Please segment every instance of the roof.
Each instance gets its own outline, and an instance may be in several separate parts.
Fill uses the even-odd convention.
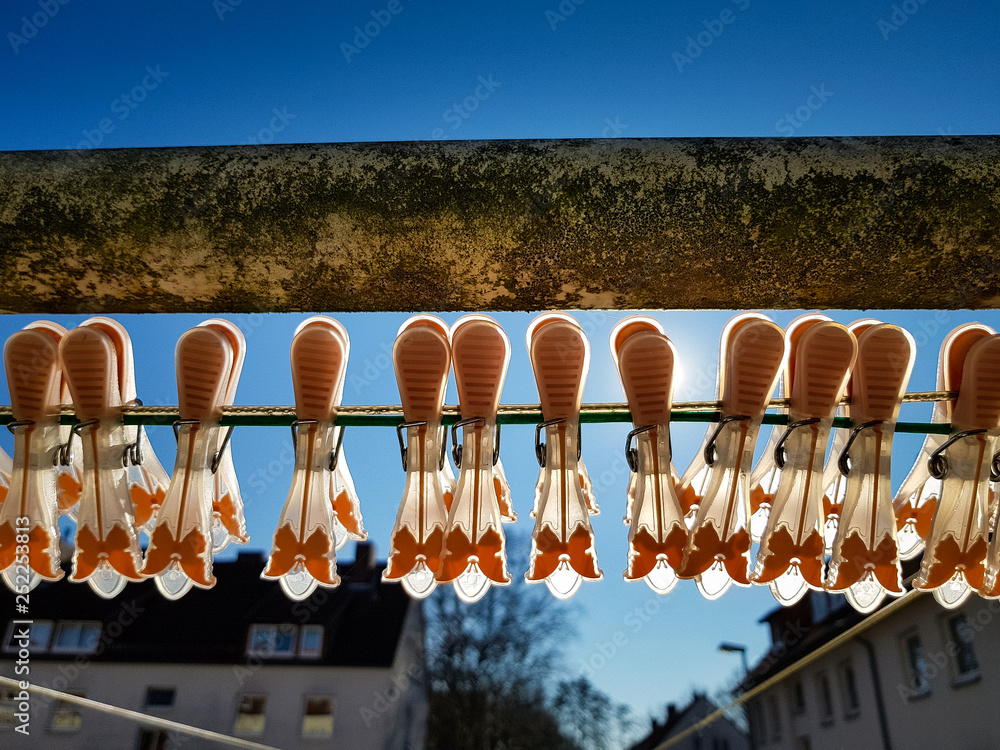
[[[43,583],[30,592],[30,613],[33,620],[99,620],[104,624],[101,645],[87,658],[96,662],[247,663],[248,634],[252,624],[322,625],[325,630],[321,657],[305,659],[267,659],[268,664],[302,664],[347,667],[391,667],[408,610],[421,604],[409,598],[399,585],[380,581],[382,566],[367,564],[364,558],[371,555],[370,546],[358,544],[360,562],[337,565],[343,582],[337,589],[319,589],[302,603],[289,600],[275,582],[260,579],[265,562],[262,553],[242,553],[233,561],[215,563],[216,586],[208,590],[194,588],[177,601],[166,600],[151,580],[130,585],[115,599],[104,600],[87,586],[63,580],[53,583]],[[4,587],[0,593],[0,613],[15,613],[14,595]],[[66,654],[32,653],[32,660],[66,660]],[[0,620],[4,634],[10,619]],[[0,653],[0,660],[12,657]]]

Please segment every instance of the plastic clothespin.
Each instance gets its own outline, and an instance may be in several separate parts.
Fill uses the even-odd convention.
[[[940,496],[914,588],[932,592],[939,603],[948,608],[958,607],[973,590],[985,590],[991,595],[995,585],[996,567],[991,565],[991,580],[986,579],[986,562],[990,530],[990,480],[1000,422],[1000,334],[978,339],[969,349],[963,364],[959,394],[951,413],[951,434],[931,455],[928,461],[930,474],[942,480]]]
[[[164,499],[169,482],[169,476],[155,454],[145,429],[138,425],[125,425],[124,429],[127,451],[124,458],[127,468],[127,478],[135,527],[148,533],[152,528],[155,514]],[[137,396],[134,369],[133,349],[129,334],[122,324],[110,318],[98,316],[84,321],[80,326],[97,329],[110,337],[114,347],[117,361],[117,378],[121,406],[142,405]]]
[[[249,542],[246,527],[243,503],[231,451],[227,449],[233,427],[218,431],[218,456],[214,468],[211,531],[213,553],[219,553],[232,543],[243,545]],[[213,318],[200,323],[199,327],[214,328],[228,338],[233,354],[233,364],[224,386],[222,406],[233,406],[246,351],[246,341],[241,329],[235,324],[225,319]]]
[[[780,470],[774,462],[774,453],[778,443],[785,431],[785,425],[774,425],[760,459],[750,473],[750,519],[748,525],[752,542],[759,543],[766,528],[775,493],[780,479]],[[808,313],[797,317],[790,322],[785,330],[785,341],[789,342],[797,338],[799,328],[806,327],[818,321],[829,321],[830,317],[817,313]],[[786,398],[790,392],[790,380],[791,372],[789,352],[790,348],[786,346],[781,378],[779,382],[779,397]],[[775,409],[775,414],[787,414],[787,408],[779,407]]]
[[[123,422],[119,374],[120,366],[115,343],[106,332],[97,327],[85,325],[68,332],[62,339],[59,349],[65,377],[72,395],[76,416],[80,421],[72,430],[82,439],[82,487],[77,514],[77,525],[71,581],[85,582],[103,598],[112,598],[122,591],[128,582],[143,580],[139,570],[142,560],[132,509],[127,467],[132,447],[127,438]]]
[[[82,474],[79,463],[69,460],[76,455],[80,455],[81,447],[81,437],[73,431],[73,425],[59,425],[59,438],[63,447],[56,467],[58,488],[57,497],[59,515],[65,515],[75,520],[82,487],[81,482]],[[66,334],[68,329],[57,323],[45,320],[38,320],[25,325],[25,329],[40,330],[47,331],[58,343]],[[60,366],[60,380],[59,391],[61,408],[72,408],[72,399],[67,382]]]
[[[0,447],[0,505],[5,500],[9,489],[12,470],[13,470],[13,459]]]
[[[869,324],[852,326],[858,342],[858,355],[850,380],[850,414],[852,429],[840,450],[832,453],[830,461],[846,479],[826,585],[828,591],[846,593],[847,599],[856,610],[865,613],[873,611],[887,595],[898,596],[903,594],[891,490],[891,451],[896,421],[915,359],[915,345],[911,335],[897,325]]]
[[[213,505],[217,495],[216,473],[221,464],[222,429],[220,424],[231,375],[236,359],[231,339],[216,327],[199,326],[184,332],[178,342],[175,355],[180,419],[173,424],[178,443],[176,463],[165,498],[157,516],[146,553],[143,576],[156,578],[157,589],[168,599],[178,599],[193,586],[210,589],[216,583],[212,571],[212,539]]]
[[[405,321],[398,334],[391,353],[405,422],[397,428],[403,466],[406,476],[403,494],[391,539],[391,545],[383,580],[400,582],[411,597],[424,598],[436,588],[436,577],[440,565],[444,533],[455,489],[450,476],[443,470],[449,465],[446,459],[446,437],[441,424],[446,390],[451,368],[451,349],[448,326],[436,316],[416,315]]]
[[[836,536],[847,484],[847,477],[840,470],[837,459],[843,452],[847,444],[851,429],[833,428],[830,453],[832,459],[827,462],[822,480],[824,487],[823,509],[825,553],[831,555]],[[882,324],[879,320],[868,318],[858,320],[848,325],[848,329],[857,338],[871,326]],[[837,411],[837,417],[846,418],[850,417],[850,405],[841,403]],[[846,399],[851,397],[853,380],[853,376],[848,382],[845,394]]]
[[[634,427],[626,441],[626,459],[632,471],[627,516],[630,520],[628,566],[623,576],[630,581],[644,580],[651,589],[659,594],[669,593],[677,583],[676,569],[680,564],[687,541],[687,530],[676,493],[676,474],[673,468],[669,428],[676,354],[673,345],[658,322],[646,316],[631,316],[620,322],[611,332],[610,347],[624,388]],[[630,446],[635,437],[637,448]]]
[[[507,568],[500,495],[497,490],[495,467],[499,459],[496,418],[510,355],[510,342],[499,324],[486,316],[470,315],[457,320],[450,331],[452,358],[456,379],[461,420],[452,427],[455,460],[458,470],[457,486],[444,534],[442,558],[437,575],[438,583],[453,583],[457,596],[464,601],[473,602],[484,596],[490,585],[507,585],[511,581]],[[461,445],[456,440],[458,428],[462,430]]]
[[[0,508],[0,570],[7,586],[16,593],[23,594],[37,585],[40,580],[57,580],[63,577],[60,562],[56,465],[63,451],[59,428],[62,380],[58,352],[59,337],[56,331],[35,326],[16,332],[6,342],[3,355],[14,419],[7,427],[14,435],[14,451],[10,487],[5,501]],[[15,563],[27,561],[27,570]]]
[[[589,365],[589,342],[576,320],[562,313],[549,313],[538,316],[527,330],[527,346],[538,390],[543,420],[536,428],[536,454],[541,468],[534,502],[536,525],[533,533],[530,567],[525,577],[528,582],[544,581],[554,596],[564,599],[572,596],[584,580],[601,580],[603,575],[598,566],[594,536],[589,517],[592,506],[588,502],[579,468],[580,450],[580,411],[585,379]],[[540,440],[543,429],[545,433],[545,444]]]
[[[296,331],[290,346],[291,367],[297,419],[292,428],[295,462],[291,487],[281,512],[270,556],[261,578],[279,580],[282,590],[293,600],[305,600],[319,586],[330,588],[339,585],[331,475],[334,463],[339,461],[338,431],[335,427],[336,409],[340,402],[349,353],[349,342],[344,336],[342,327],[329,318],[315,317]]]
[[[795,337],[789,340],[791,376],[789,422],[775,450],[774,461],[782,471],[765,532],[750,579],[755,584],[769,584],[773,595],[783,605],[790,605],[802,597],[808,588],[822,591],[825,544],[822,531],[823,513],[823,467],[832,421],[847,384],[857,353],[857,341],[846,327],[835,322],[818,321],[797,328]]]
[[[335,427],[339,448],[338,457],[330,474],[330,495],[333,512],[333,527],[336,549],[340,550],[349,540],[364,541],[368,538],[364,528],[359,499],[348,465],[346,453],[342,446],[344,427]],[[313,316],[303,321],[296,329],[296,334],[310,326],[334,327],[347,345],[349,354],[350,339],[346,329],[338,320],[325,316]],[[346,367],[341,374],[341,380],[336,392],[337,397],[336,406],[340,405],[346,374]]]
[[[904,560],[916,557],[923,551],[926,540],[930,534],[941,491],[941,480],[932,476],[929,471],[929,459],[948,439],[948,435],[928,434],[912,468],[896,493],[894,501],[900,557]],[[939,353],[936,387],[938,391],[957,392],[962,382],[963,369],[969,350],[977,342],[994,334],[994,329],[979,323],[971,323],[955,327],[945,338]],[[949,399],[935,402],[931,422],[941,424],[950,424],[956,399]]]
[[[718,397],[722,404],[719,422],[709,426],[703,444],[686,476],[708,472],[678,576],[696,579],[699,590],[708,599],[717,599],[733,584],[749,586],[747,575],[751,542],[748,527],[750,512],[749,481],[757,435],[769,400],[774,392],[785,353],[785,343],[782,329],[765,316],[758,313],[746,313],[734,317],[724,329],[720,347]]]

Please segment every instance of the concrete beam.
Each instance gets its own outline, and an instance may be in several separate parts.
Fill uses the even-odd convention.
[[[21,313],[128,312],[527,310],[559,308],[994,308],[1000,306],[1000,136],[785,139],[675,139],[378,143],[0,153],[0,311]]]

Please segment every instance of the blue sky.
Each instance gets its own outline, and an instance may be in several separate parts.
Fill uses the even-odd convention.
[[[1000,104],[1000,7],[994,1],[802,4],[734,0],[673,4],[540,0],[517,3],[433,3],[402,0],[320,6],[316,3],[218,0],[121,4],[8,0],[0,13],[0,150],[447,139],[714,136],[996,134]],[[755,621],[775,604],[766,590],[733,590],[717,602],[704,602],[691,582],[660,599],[642,584],[623,583],[626,530],[621,524],[627,476],[620,456],[626,425],[586,426],[583,454],[602,492],[595,527],[605,581],[581,587],[577,638],[568,647],[567,665],[640,713],[683,699],[693,686],[712,688],[736,672],[739,659],[714,651],[720,640],[748,643],[754,656],[766,647],[766,632]],[[241,428],[231,443],[244,492],[253,549],[268,546],[289,481],[290,440],[285,428]],[[353,428],[344,440],[369,532],[384,556],[403,482],[395,436],[390,429]],[[300,315],[232,315],[247,335],[248,352],[237,403],[291,404],[287,349]],[[388,352],[404,314],[338,316],[353,338],[344,403],[398,403]],[[119,316],[134,336],[139,394],[148,404],[176,403],[172,352],[178,336],[203,316]],[[658,313],[688,375],[677,398],[712,398],[719,334],[732,312]],[[932,390],[938,346],[947,330],[974,319],[1000,328],[998,312],[876,312],[875,317],[907,327],[918,341],[918,361],[909,389]],[[622,393],[606,344],[609,330],[625,312],[591,312],[579,314],[594,352],[585,401],[621,400]],[[530,426],[505,430],[503,454],[524,541],[536,477]],[[532,315],[499,314],[514,346],[504,402],[537,401],[522,337]],[[677,465],[682,472],[702,437],[703,426],[678,425],[673,433]],[[898,436],[894,477],[898,485],[916,453],[921,438]],[[173,465],[173,439],[168,427],[150,430],[161,461]],[[31,318],[0,317],[0,337],[6,338]],[[928,419],[930,406],[905,407],[903,418]],[[833,316],[846,323],[863,315],[850,310]],[[777,312],[774,319],[784,326],[797,313]],[[64,326],[76,325],[83,318],[59,317]]]

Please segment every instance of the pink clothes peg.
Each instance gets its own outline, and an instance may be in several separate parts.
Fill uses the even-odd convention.
[[[249,542],[246,527],[243,503],[231,451],[227,449],[231,429],[218,432],[219,455],[213,480],[212,516],[211,531],[213,553],[219,553],[231,543],[243,545]],[[220,331],[229,341],[233,354],[233,364],[226,383],[222,403],[224,407],[233,405],[246,351],[246,341],[241,329],[231,321],[215,318],[200,323],[198,327],[208,327]]]
[[[628,565],[623,577],[630,581],[644,581],[657,594],[666,594],[674,588],[677,580],[676,569],[680,564],[687,541],[687,530],[676,494],[669,429],[673,387],[673,374],[676,355],[672,342],[664,335],[658,322],[645,316],[631,316],[617,325],[611,332],[611,350],[624,388],[634,427],[626,440],[626,457],[633,474],[628,514],[630,518]],[[636,438],[636,448],[631,448],[632,438]]]
[[[778,443],[774,459],[781,473],[766,531],[759,549],[755,566],[749,578],[753,583],[769,585],[775,598],[786,606],[798,601],[808,589],[822,590],[824,585],[823,490],[822,476],[826,449],[833,418],[844,391],[857,354],[857,341],[844,325],[817,320],[807,327],[799,326],[790,342],[790,390],[789,423]]]
[[[406,478],[403,495],[392,534],[392,542],[383,581],[399,581],[410,596],[423,599],[434,590],[441,559],[444,533],[455,488],[443,468],[447,465],[445,450],[446,437],[441,423],[446,390],[451,367],[451,347],[446,323],[433,316],[419,315],[411,318],[403,324],[394,343],[392,356],[405,422],[396,428]]]
[[[831,554],[838,527],[847,484],[846,475],[841,472],[836,459],[842,454],[847,444],[850,430],[833,428],[830,453],[834,460],[828,460],[824,472],[823,479],[824,491],[823,506],[825,551],[827,555]],[[848,325],[848,329],[857,338],[871,326],[881,324],[878,320],[867,318],[858,320]],[[850,404],[840,404],[836,417],[846,418],[850,417]],[[853,377],[848,383],[845,393],[846,398],[851,398]]]
[[[511,581],[507,568],[505,541],[494,467],[499,458],[498,428],[496,418],[510,354],[509,340],[500,326],[487,316],[471,315],[459,319],[451,329],[451,351],[457,386],[461,419],[452,428],[453,454],[458,471],[457,485],[444,534],[442,558],[437,575],[438,583],[453,583],[456,594],[464,601],[473,602],[483,597],[491,585],[507,585]],[[461,445],[456,437],[460,428],[462,432]]]
[[[59,515],[65,515],[75,520],[82,487],[80,463],[70,460],[72,456],[79,456],[82,449],[80,436],[73,432],[73,425],[59,425],[59,439],[63,446],[56,465],[58,488],[58,498]],[[58,342],[66,335],[68,329],[57,323],[45,320],[39,320],[26,324],[25,329],[46,331]],[[59,377],[60,381],[59,389],[60,403],[63,408],[72,408],[72,398],[63,372],[60,367]]]
[[[169,477],[154,452],[145,429],[137,425],[127,425],[123,427],[128,451],[126,458],[127,479],[135,527],[148,533],[152,528],[155,514],[164,499],[169,482]],[[114,346],[117,363],[117,379],[121,406],[141,405],[136,390],[133,350],[130,336],[122,324],[110,318],[99,316],[84,321],[80,326],[94,328],[109,336]]]
[[[217,496],[216,474],[226,451],[220,423],[235,359],[231,338],[216,327],[198,326],[182,334],[175,349],[180,420],[173,424],[178,443],[177,458],[171,481],[151,534],[142,574],[147,577],[155,577],[158,589],[168,600],[182,597],[192,586],[211,588],[216,583],[212,571],[212,539],[213,503]]]
[[[128,442],[123,422],[118,359],[115,343],[107,333],[95,326],[82,326],[67,332],[60,344],[60,355],[79,423],[72,430],[82,438],[82,489],[79,504],[71,581],[86,581],[95,592],[105,598],[112,598],[123,590],[128,581],[139,581],[142,556],[135,526],[126,466],[132,455],[132,445]]]
[[[903,594],[890,481],[892,442],[899,411],[915,358],[915,345],[910,334],[898,326],[883,324],[867,324],[858,336],[858,355],[850,380],[850,414],[852,429],[841,451],[831,454],[831,461],[847,479],[826,585],[828,591],[845,593],[853,608],[865,613],[873,611],[887,595],[898,596]],[[854,326],[852,333],[857,333],[862,326]]]
[[[948,435],[928,434],[912,468],[895,495],[894,504],[897,526],[897,535],[901,559],[910,559],[920,554],[930,533],[941,493],[941,480],[932,476],[928,469],[930,456],[948,440]],[[957,391],[962,382],[963,367],[968,353],[973,345],[995,333],[993,329],[979,323],[971,323],[955,327],[944,339],[939,355],[937,375],[937,391]],[[935,401],[931,422],[949,425],[956,400]]]
[[[710,425],[700,451],[685,477],[707,472],[678,576],[695,579],[702,594],[709,599],[719,598],[732,584],[749,586],[747,574],[751,541],[748,526],[750,511],[749,481],[756,439],[769,400],[774,391],[785,352],[784,332],[766,316],[756,313],[746,313],[733,317],[722,333],[719,372],[719,399],[722,404],[719,423]]]
[[[992,335],[975,342],[968,350],[962,370],[960,392],[951,412],[951,434],[929,457],[929,473],[942,481],[938,504],[914,588],[932,592],[939,603],[948,608],[958,607],[973,590],[985,590],[992,597],[995,581],[986,578],[986,558],[989,550],[990,520],[990,483],[1000,421],[1000,335]],[[996,578],[996,568],[991,564],[991,579]]]
[[[345,450],[341,445],[336,463],[330,474],[330,495],[333,512],[333,526],[336,550],[340,550],[349,540],[364,541],[368,538],[364,528],[359,499],[349,468]],[[345,328],[338,320],[325,316],[315,316],[306,319],[296,328],[296,333],[312,325],[319,325],[336,329],[349,348],[350,338]],[[340,406],[346,374],[345,368],[336,392],[336,405]],[[335,427],[338,444],[342,443],[342,427]]]
[[[319,587],[335,588],[341,580],[337,572],[336,544],[331,475],[339,461],[339,440],[343,433],[334,426],[342,391],[349,353],[349,341],[343,337],[343,329],[330,318],[316,317],[307,325],[300,326],[294,336],[290,348],[291,367],[297,419],[292,428],[295,451],[295,465],[291,488],[281,513],[267,566],[262,574],[264,579],[277,579],[286,595],[293,600],[305,600]]]
[[[565,314],[551,313],[538,316],[528,328],[527,345],[539,393],[543,422],[536,427],[536,453],[541,469],[535,496],[535,528],[533,533],[530,567],[525,579],[531,582],[544,581],[554,596],[565,599],[572,596],[584,580],[601,580],[603,575],[598,566],[594,536],[589,517],[590,510],[578,466],[580,455],[580,412],[584,383],[589,365],[589,342],[576,321]],[[541,434],[544,429],[546,442],[541,443]]]
[[[6,342],[3,355],[14,419],[7,427],[15,435],[10,487],[6,499],[0,508],[0,571],[7,586],[16,593],[23,594],[37,585],[40,580],[58,581],[63,575],[60,565],[56,464],[63,449],[59,434],[61,387],[61,372],[58,354],[58,338],[53,331],[35,327],[16,332]],[[27,572],[23,573],[22,564],[26,564]]]
[[[774,425],[760,459],[750,474],[750,519],[748,525],[752,542],[759,543],[766,529],[768,519],[780,477],[780,470],[774,462],[774,453],[780,439],[785,431],[785,425]],[[798,338],[799,331],[819,321],[829,321],[830,317],[817,313],[808,313],[797,317],[790,322],[785,331],[786,343]],[[789,347],[787,346],[782,368],[782,377],[779,382],[779,397],[786,398],[790,392],[790,370]],[[787,414],[787,408],[781,407],[775,409],[775,414]]]

